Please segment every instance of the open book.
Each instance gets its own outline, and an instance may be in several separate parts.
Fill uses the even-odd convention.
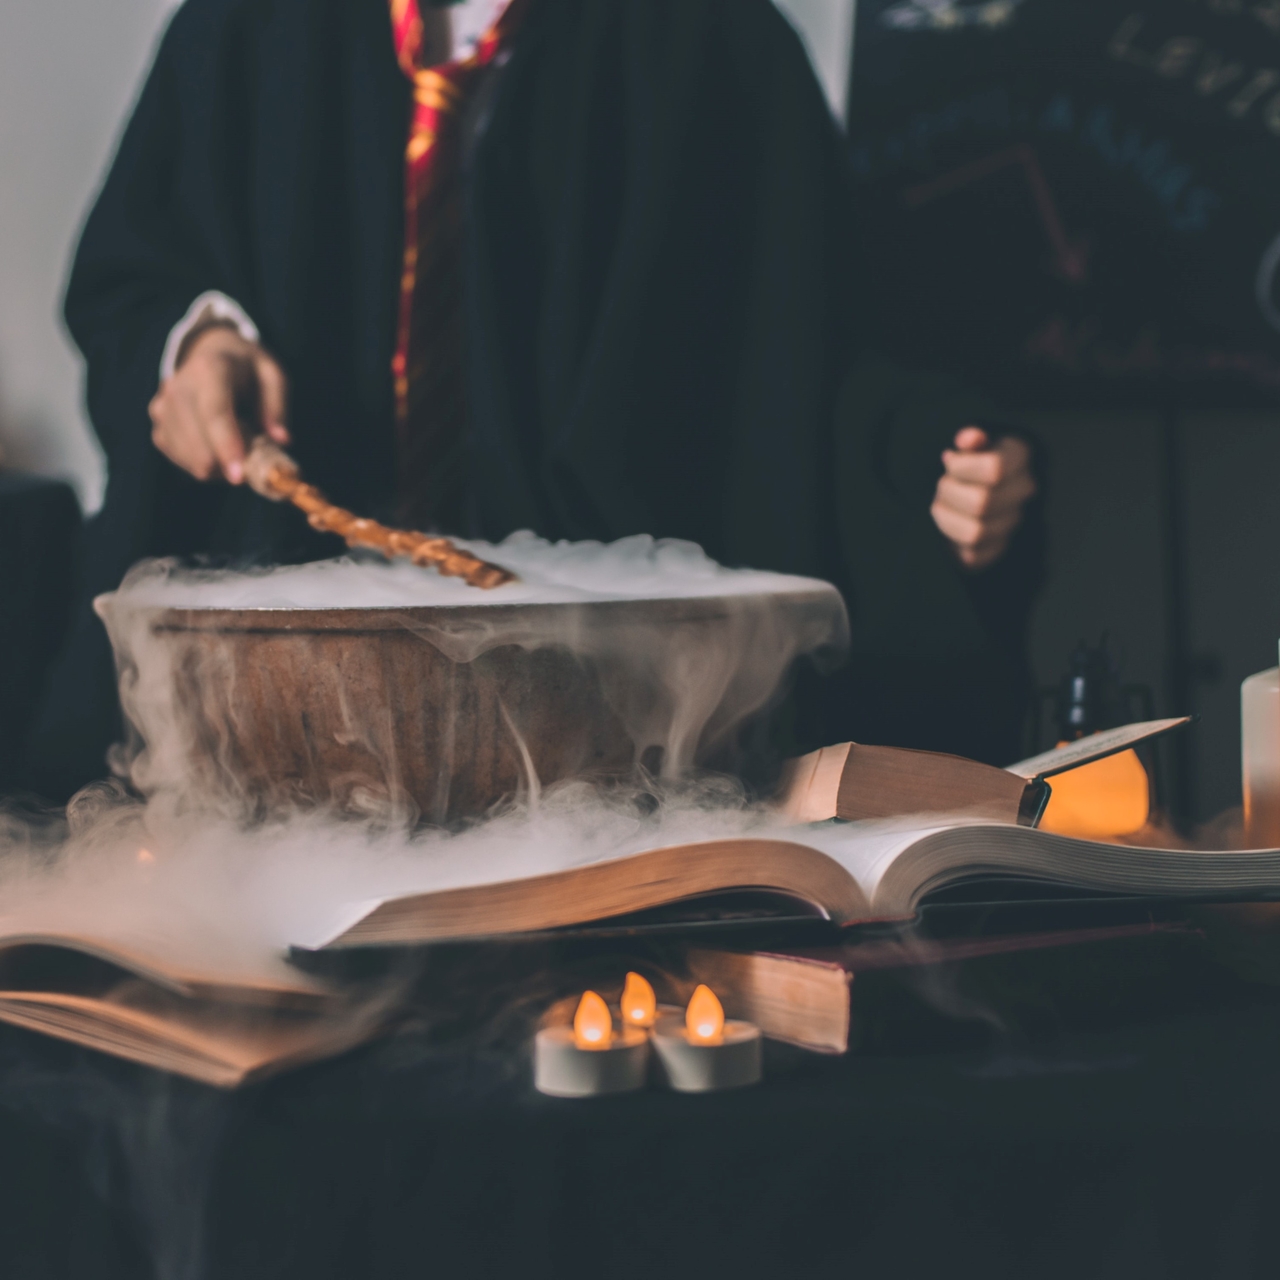
[[[1076,742],[1003,770],[952,756],[852,744],[822,750],[795,763],[783,787],[776,824],[763,824],[757,833],[652,849],[540,874],[535,864],[526,877],[395,896],[357,905],[325,936],[298,941],[301,950],[400,945],[564,929],[717,895],[761,891],[801,901],[810,911],[839,925],[910,919],[930,893],[976,877],[1000,882],[1033,881],[1071,889],[1159,898],[1280,896],[1280,851],[1205,853],[1125,846],[1049,834],[1031,826],[1048,790],[1048,778],[1188,723],[1177,719],[1128,726]]]
[[[1171,720],[1097,736],[1004,771],[925,753],[843,746],[800,763],[782,807],[745,835],[635,850],[556,871],[533,862],[521,878],[498,879],[480,863],[473,882],[433,892],[407,892],[345,907],[317,936],[293,939],[298,950],[404,945],[535,933],[584,926],[659,908],[676,908],[675,918],[696,919],[711,899],[763,893],[780,896],[838,925],[910,918],[930,892],[976,877],[1037,881],[1079,889],[1156,897],[1280,898],[1280,851],[1201,853],[1116,846],[1047,834],[1027,825],[1027,794],[1054,773],[1181,724]],[[143,945],[165,921],[139,920],[122,936],[105,937],[97,927],[44,929],[0,915],[0,1020],[224,1087],[343,1051],[380,1031],[390,1008],[310,977],[277,952],[183,965],[181,948]],[[916,816],[840,822],[868,811]],[[950,808],[952,817],[920,815]]]
[[[0,936],[0,1020],[220,1087],[229,1087],[344,1051],[374,1034],[381,1026],[374,1010],[345,1001],[337,991],[281,962],[264,964],[259,972],[204,972],[174,964],[171,959],[110,940],[71,933],[47,931]]]
[[[839,925],[910,919],[930,893],[978,878],[989,880],[988,893],[998,899],[1002,883],[1030,881],[1078,890],[1166,899],[1280,899],[1280,850],[1201,852],[1115,845],[1061,836],[1018,825],[962,823],[913,826],[890,822],[831,823],[650,850],[546,874],[383,899],[353,907],[349,919],[327,936],[298,941],[306,949],[416,944],[558,929],[633,913],[712,894],[753,889],[800,899],[818,914]]]

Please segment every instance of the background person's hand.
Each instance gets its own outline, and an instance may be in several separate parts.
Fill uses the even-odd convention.
[[[220,476],[234,485],[243,482],[246,439],[261,431],[278,443],[286,446],[291,438],[285,426],[286,380],[278,364],[259,345],[245,340],[233,327],[215,324],[198,333],[184,352],[173,375],[164,381],[149,406],[153,443],[169,460],[201,481]]]
[[[1003,437],[994,446],[983,429],[971,425],[958,432],[953,447],[942,454],[945,473],[939,480],[931,511],[935,524],[954,546],[961,564],[976,571],[992,564],[1002,556],[1021,521],[1025,505],[1038,489],[1031,470],[1031,451],[1027,443],[1015,437]]]

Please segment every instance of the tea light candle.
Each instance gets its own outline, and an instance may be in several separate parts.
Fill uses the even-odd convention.
[[[653,1031],[653,1046],[671,1088],[683,1092],[700,1092],[740,1087],[758,1083],[762,1076],[762,1038],[759,1028],[744,1021],[726,1021],[720,1001],[706,985],[700,985],[694,992],[683,1019],[671,1016],[659,1017]]]
[[[624,1026],[621,1032],[615,1034],[608,1006],[596,992],[588,991],[582,996],[572,1027],[549,1027],[538,1032],[535,1044],[535,1086],[542,1093],[561,1097],[587,1097],[625,1092],[641,1088],[645,1084],[648,1062],[648,1036],[645,1031]]]

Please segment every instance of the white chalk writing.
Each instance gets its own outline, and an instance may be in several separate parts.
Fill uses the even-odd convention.
[[[997,28],[1005,25],[1011,20],[1024,0],[981,0],[977,3],[958,3],[954,0],[904,0],[891,6],[882,13],[880,20],[885,27],[901,31],[943,31],[977,27]]]
[[[1224,102],[1224,110],[1232,119],[1245,120],[1260,102],[1280,86],[1280,70],[1269,67],[1257,68],[1249,74],[1239,62],[1229,61],[1221,52],[1207,48],[1204,40],[1197,36],[1176,35],[1150,41],[1142,39],[1149,23],[1146,16],[1135,12],[1125,17],[1107,43],[1106,52],[1113,61],[1141,68],[1168,80],[1180,80],[1189,76],[1189,85],[1202,97],[1212,97],[1238,84],[1236,92]],[[1258,110],[1257,117],[1272,134],[1280,136],[1280,93],[1276,93]],[[1251,12],[1262,21],[1280,33],[1280,0],[1264,5],[1254,5]]]

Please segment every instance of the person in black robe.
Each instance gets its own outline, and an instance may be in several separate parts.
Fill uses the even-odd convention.
[[[990,420],[991,407],[947,379],[895,366],[874,353],[875,319],[864,307],[852,210],[841,140],[798,38],[768,0],[530,0],[513,43],[468,104],[460,179],[466,418],[444,491],[418,516],[451,532],[496,539],[523,527],[549,538],[610,540],[639,532],[694,540],[721,562],[824,577],[841,587],[853,618],[853,653],[842,673],[800,686],[796,732],[804,744],[852,738],[955,751],[1002,763],[1016,754],[1027,681],[1023,634],[1039,565],[1039,521],[1020,516],[1032,482],[975,431],[955,449],[958,429]],[[146,555],[211,556],[226,562],[300,561],[336,553],[294,510],[265,502],[241,485],[200,483],[190,471],[240,479],[233,460],[184,461],[165,435],[157,369],[192,300],[213,291],[239,303],[261,336],[247,363],[262,376],[236,404],[239,426],[275,430],[287,378],[288,436],[304,474],[340,504],[366,515],[391,515],[403,490],[391,370],[404,237],[404,150],[413,92],[394,50],[385,0],[190,0],[174,16],[79,245],[66,301],[67,323],[86,359],[88,412],[108,458],[107,496],[86,537],[79,613],[27,751],[29,786],[59,796],[103,772],[103,751],[119,730],[110,649],[88,602]],[[1005,494],[1003,516],[991,524],[991,492]],[[245,342],[225,328],[210,344]]]

